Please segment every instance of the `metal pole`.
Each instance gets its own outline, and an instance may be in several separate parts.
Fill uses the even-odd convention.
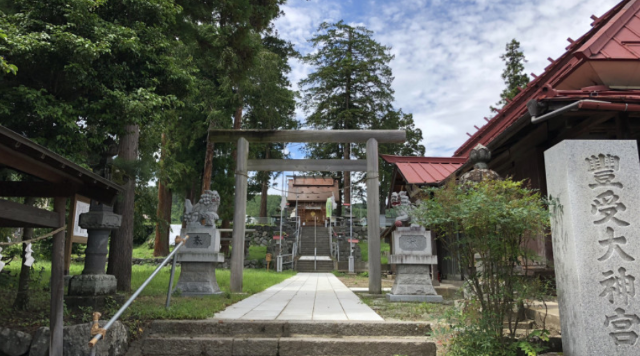
[[[168,309],[170,304],[172,290],[175,273],[176,265],[177,255],[174,255],[171,271],[169,285],[166,301],[165,308]],[[177,247],[173,249],[177,249]]]
[[[317,270],[317,216],[315,217],[314,232],[314,270]]]
[[[277,272],[282,272],[282,243],[283,235],[282,231],[283,227],[283,216],[284,208],[281,204],[280,225],[280,234],[278,242],[279,249],[278,253],[278,257],[277,259],[278,261]],[[287,195],[284,189],[284,171],[282,175],[282,180],[283,194]]]
[[[184,244],[189,237],[187,236],[165,259],[143,283],[124,304],[114,315],[107,323],[103,329],[106,331],[115,323],[122,314],[131,304],[138,296],[142,291],[176,253]],[[98,341],[102,338],[102,334],[97,334],[90,340],[89,345],[92,350],[92,355],[95,355],[95,349],[94,347]]]
[[[351,204],[349,207],[350,209],[350,247],[349,263],[348,267],[349,269],[349,273],[355,273],[355,263],[353,255],[353,210],[354,204],[352,198],[352,187],[349,187],[350,200]]]

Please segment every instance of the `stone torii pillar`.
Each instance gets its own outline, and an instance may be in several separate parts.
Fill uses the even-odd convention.
[[[379,197],[379,172],[378,149],[378,141],[374,138],[370,138],[366,144],[367,170],[367,231],[369,248],[368,250],[369,272],[369,294],[381,294],[381,275],[380,230]]]
[[[247,165],[249,146],[248,142],[244,137],[239,137],[237,147],[237,163],[235,175],[235,182],[234,213],[232,239],[232,256],[230,266],[231,270],[230,283],[231,292],[236,293],[241,293],[243,288],[244,249],[246,221],[247,189],[248,172]]]

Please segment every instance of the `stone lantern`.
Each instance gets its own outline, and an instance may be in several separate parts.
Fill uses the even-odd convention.
[[[78,226],[87,230],[88,236],[84,268],[81,275],[74,276],[70,279],[68,295],[66,299],[70,305],[79,306],[90,306],[98,308],[104,305],[105,298],[116,296],[117,281],[115,276],[106,274],[105,269],[108,251],[108,242],[111,231],[120,228],[122,216],[114,213],[112,207],[92,201],[89,212],[80,214]]]
[[[478,183],[487,180],[497,180],[501,178],[496,172],[488,168],[488,163],[491,158],[491,151],[485,146],[479,144],[469,153],[469,161],[474,164],[474,169],[462,175],[459,180],[460,184]]]

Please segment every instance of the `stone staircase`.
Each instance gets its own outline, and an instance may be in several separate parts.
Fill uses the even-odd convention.
[[[301,244],[301,250],[300,257],[296,264],[296,270],[299,272],[306,272],[311,273],[315,272],[322,273],[331,272],[334,266],[330,256],[330,248],[329,244],[330,238],[329,233],[329,229],[324,227],[316,227],[310,226],[308,227],[302,227],[300,236]],[[313,261],[314,253],[314,247],[316,250],[317,261]]]
[[[200,321],[153,321],[145,332],[141,340],[131,347],[127,356],[150,356],[179,355],[188,356],[211,355],[240,356],[250,355],[255,356],[264,355],[277,356],[324,355],[328,356],[341,355],[365,356],[380,355],[407,355],[436,356],[436,344],[426,336],[431,330],[430,325],[425,323],[405,322],[365,322],[333,321],[329,322],[309,321],[259,321],[217,320],[213,319]]]

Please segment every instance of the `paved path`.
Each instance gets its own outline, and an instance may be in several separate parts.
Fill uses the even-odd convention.
[[[231,306],[214,316],[215,319],[268,320],[312,320],[335,321],[341,320],[376,321],[384,320],[363,302],[338,279],[332,273],[298,273],[297,275],[269,288],[262,292],[249,297]]]

